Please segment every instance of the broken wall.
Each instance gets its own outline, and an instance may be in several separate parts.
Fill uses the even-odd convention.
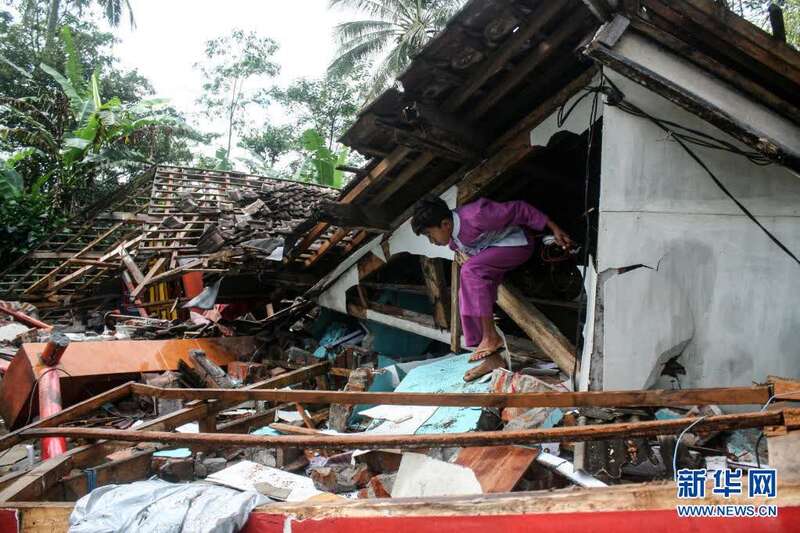
[[[800,359],[797,350],[800,345],[800,267],[781,250],[718,189],[706,172],[655,124],[606,105],[604,116],[598,264],[603,302],[603,389],[634,389],[653,386],[668,358],[682,353],[678,360],[686,369],[686,376],[679,376],[681,388],[746,385],[772,374],[800,377]],[[693,150],[744,205],[795,254],[800,254],[800,178],[779,165],[756,166],[740,155],[691,146]],[[627,53],[645,52],[650,65],[677,83],[696,87],[720,103],[735,101],[742,121],[767,117],[771,112],[751,101],[744,102],[727,87],[659,49],[637,50],[632,42]],[[629,100],[650,114],[743,145],[656,94],[610,71],[605,72]],[[779,140],[799,150],[800,131],[796,127]],[[644,266],[618,275],[613,269],[634,265]],[[775,124],[786,122],[776,117]]]

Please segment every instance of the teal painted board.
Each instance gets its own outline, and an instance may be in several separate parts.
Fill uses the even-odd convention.
[[[443,392],[455,393],[472,392],[489,392],[489,383],[472,382],[468,383],[463,380],[463,375],[476,364],[468,361],[470,354],[462,354],[438,360],[430,364],[418,366],[410,371],[397,388],[395,392],[426,392],[430,393]],[[475,430],[479,418],[482,412],[481,408],[440,407],[416,432],[416,434],[468,432]]]

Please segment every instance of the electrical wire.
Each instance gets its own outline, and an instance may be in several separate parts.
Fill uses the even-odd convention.
[[[33,400],[35,394],[39,385],[40,380],[48,373],[54,371],[58,371],[62,372],[68,376],[73,377],[69,372],[61,368],[55,367],[50,367],[41,374],[35,381],[28,399],[29,405],[28,414],[24,425],[28,425],[31,421],[32,416]]]
[[[614,91],[607,100],[606,105],[616,107],[626,113],[648,120],[657,126],[678,143],[691,158],[705,171],[720,190],[785,253],[800,266],[800,259],[755,217],[728,189],[697,154],[689,148],[688,144],[694,144],[701,147],[727,151],[745,157],[753,163],[760,166],[772,164],[770,160],[760,153],[743,150],[728,142],[696,130],[682,126],[676,123],[655,117],[624,99],[624,95],[611,81],[604,77]]]
[[[687,432],[700,422],[708,416],[706,415],[700,417],[693,422],[682,431],[679,435],[676,442],[675,447],[673,454],[673,472],[674,480],[677,481],[677,456],[680,444],[683,437]]]
[[[770,404],[776,399],[784,399],[792,401],[800,401],[800,398],[796,397],[800,393],[794,392],[790,393],[775,395],[771,396],[767,401],[762,407],[760,411],[761,412],[765,411]]]
[[[760,470],[761,466],[761,461],[760,459],[759,450],[761,442],[765,436],[765,433],[762,431],[756,442],[755,449],[755,453],[757,466]]]
[[[569,116],[580,102],[589,95],[593,95],[592,103],[589,118],[587,149],[585,165],[584,196],[584,215],[585,229],[582,260],[583,266],[583,279],[587,276],[588,268],[591,233],[590,215],[593,210],[589,207],[589,197],[591,173],[591,156],[594,143],[595,131],[601,93],[605,92],[605,78],[601,71],[601,78],[599,86],[589,87],[565,112],[563,104],[559,109],[557,120],[558,127],[563,126]],[[583,325],[585,306],[579,306],[575,335],[576,341],[581,338],[581,330]],[[577,373],[580,355],[576,347],[576,352],[573,365],[572,374],[573,390],[578,390],[578,378]],[[588,305],[588,298],[584,282],[581,282],[581,295]],[[584,338],[582,345],[585,346],[586,340]]]

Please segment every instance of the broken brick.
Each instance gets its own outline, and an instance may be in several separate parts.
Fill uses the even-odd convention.
[[[372,477],[366,486],[358,492],[358,498],[361,499],[386,498],[391,498],[391,493],[396,477],[396,473],[389,474],[383,474]]]

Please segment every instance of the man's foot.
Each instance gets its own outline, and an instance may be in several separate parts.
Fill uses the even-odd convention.
[[[478,365],[472,368],[465,373],[463,377],[464,381],[469,382],[473,381],[489,373],[498,368],[504,368],[506,365],[503,358],[499,352],[492,353]]]
[[[502,349],[504,345],[502,338],[498,337],[493,339],[483,339],[470,357],[468,361],[473,362],[485,359]]]

